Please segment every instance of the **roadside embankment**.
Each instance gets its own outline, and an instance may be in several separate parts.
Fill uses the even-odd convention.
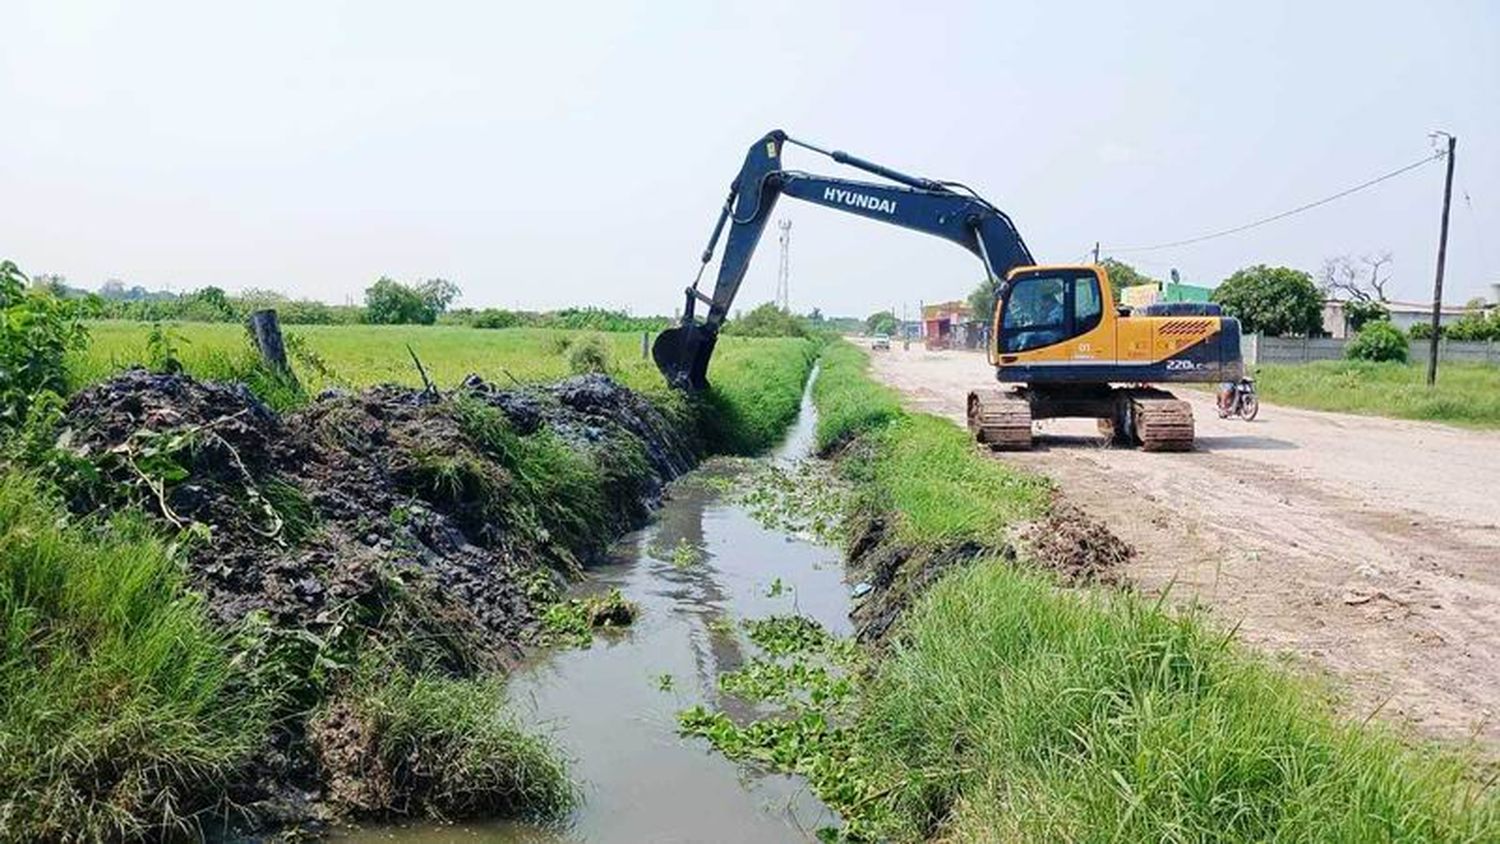
[[[1176,612],[1121,589],[1080,585],[1107,581],[1128,548],[1063,503],[1052,504],[1046,481],[976,451],[961,428],[934,417],[902,411],[894,393],[869,381],[864,354],[846,343],[828,348],[815,394],[821,415],[819,440],[859,491],[850,556],[851,578],[871,585],[854,613],[862,637],[880,644],[860,686],[842,758],[858,762],[861,789],[836,806],[863,829],[898,839],[1001,840],[1485,840],[1500,834],[1500,807],[1489,776],[1456,750],[1404,744],[1377,725],[1344,723],[1332,715],[1323,691],[1242,647],[1198,614]]]
[[[551,746],[513,723],[496,689],[521,648],[547,639],[546,608],[615,535],[643,523],[667,483],[711,451],[760,449],[795,415],[814,344],[776,341],[741,351],[715,371],[716,391],[695,402],[664,390],[638,393],[601,374],[506,388],[473,376],[448,392],[379,385],[287,399],[287,384],[275,385],[280,414],[242,385],[132,369],[73,395],[44,436],[28,432],[29,449],[7,449],[0,504],[0,826],[0,839],[118,838],[392,814],[448,817],[555,814],[570,805],[576,792]]]
[[[1480,363],[1442,363],[1436,386],[1427,386],[1425,366],[1390,362],[1344,361],[1321,361],[1303,364],[1268,364],[1255,367],[1256,389],[1267,402],[1311,409],[1440,422],[1473,428],[1500,428],[1500,366]]]

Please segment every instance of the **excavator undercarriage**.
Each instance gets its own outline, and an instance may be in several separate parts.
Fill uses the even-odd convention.
[[[996,450],[1029,450],[1033,443],[1032,424],[1035,420],[1068,417],[1097,418],[1099,431],[1118,446],[1138,446],[1146,451],[1187,451],[1193,448],[1194,427],[1191,405],[1168,392],[1152,387],[1110,387],[1106,385],[1053,386],[1022,386],[1009,389],[971,390],[967,402],[968,428],[978,442]]]

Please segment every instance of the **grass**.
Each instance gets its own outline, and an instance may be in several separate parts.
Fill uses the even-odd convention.
[[[819,348],[817,341],[800,339],[724,336],[719,339],[709,373],[711,388],[705,398],[701,417],[709,444],[716,451],[738,454],[753,454],[769,448],[778,441],[797,416],[803,389]],[[662,380],[653,368],[652,390]]]
[[[827,349],[814,395],[820,415],[817,437],[821,451],[863,436],[867,447],[851,451],[843,472],[861,482],[866,496],[878,508],[896,515],[900,540],[914,544],[930,545],[969,541],[995,546],[1009,526],[1042,514],[1049,499],[1050,484],[1041,477],[1014,469],[1001,462],[978,457],[971,436],[945,419],[903,411],[894,392],[867,377],[868,360],[863,351],[841,341]]]
[[[903,783],[892,803],[906,838],[941,829],[947,840],[1430,841],[1494,840],[1500,833],[1500,805],[1461,757],[1447,752],[1407,748],[1380,729],[1338,723],[1316,693],[1303,682],[1242,651],[1225,636],[1193,616],[1174,616],[1129,594],[1059,592],[1048,580],[993,560],[954,573],[934,586],[908,615],[900,637],[862,698],[861,743],[887,778]]]
[[[1443,422],[1478,428],[1500,428],[1500,367],[1482,364],[1441,363],[1436,387],[1430,390],[1425,384],[1426,366],[1358,361],[1323,361],[1297,365],[1263,365],[1256,368],[1256,388],[1267,402],[1313,409]]]
[[[847,735],[830,744],[854,790],[839,807],[857,828],[904,841],[936,836],[951,841],[1031,840],[1462,841],[1500,839],[1500,802],[1472,761],[1454,750],[1407,746],[1379,725],[1349,725],[1335,718],[1322,690],[1243,649],[1199,615],[1180,615],[1125,592],[1060,590],[1052,580],[992,555],[950,570],[910,607],[862,684]],[[863,353],[840,344],[829,351],[816,389],[825,427],[818,432],[824,444],[854,442],[844,452],[864,493],[898,521],[899,540],[918,549],[962,543],[994,546],[994,531],[1044,508],[1046,485],[981,454],[955,425],[893,406],[890,392],[868,382]],[[798,770],[818,770],[818,759],[789,762]]]
[[[241,685],[226,635],[211,628],[199,600],[186,592],[175,550],[147,530],[142,520],[122,518],[109,525],[87,523],[64,526],[62,510],[19,472],[0,475],[0,840],[71,838],[82,840],[134,837],[162,827],[190,828],[193,813],[212,804],[228,779],[258,749],[267,729],[268,701]]]
[[[464,680],[414,674],[398,667],[362,668],[346,697],[338,699],[314,718],[314,730],[329,729],[343,733],[323,761],[355,801],[368,800],[372,809],[385,809],[386,795],[393,791],[406,795],[402,813],[440,818],[500,816],[556,817],[574,804],[578,795],[551,743],[518,728],[500,703],[504,698],[503,682],[495,678]],[[349,741],[349,730],[358,731],[358,740]]]

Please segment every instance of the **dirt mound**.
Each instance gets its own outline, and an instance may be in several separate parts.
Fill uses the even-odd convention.
[[[1065,501],[1056,501],[1046,517],[1030,526],[1020,534],[1030,559],[1074,583],[1118,583],[1125,565],[1135,555],[1135,549],[1112,532],[1106,523],[1090,516],[1074,505]]]
[[[1067,583],[1117,583],[1126,562],[1135,554],[1134,549],[1112,533],[1104,523],[1088,516],[1072,504],[1058,500],[1046,517],[1020,531],[1017,542],[1006,541],[994,547],[969,542],[937,547],[914,546],[899,541],[889,529],[886,514],[865,512],[852,516],[849,543],[846,550],[850,580],[856,583],[857,599],[851,614],[859,641],[876,642],[883,640],[918,596],[953,566],[965,565],[989,555],[1014,563],[1021,558],[1053,571]]]
[[[321,631],[354,623],[398,635],[461,636],[494,652],[529,638],[536,627],[535,598],[555,593],[563,574],[647,514],[667,482],[696,463],[696,448],[646,400],[603,376],[584,376],[546,387],[499,390],[473,375],[451,396],[391,386],[322,395],[302,410],[280,418],[240,385],[222,385],[135,370],[80,392],[68,404],[62,441],[84,470],[71,486],[75,511],[107,511],[134,503],[168,524],[190,530],[189,571],[215,616],[227,624],[263,611],[275,627]],[[600,512],[570,516],[568,508],[588,501],[542,502],[540,496],[571,489],[537,486],[556,482],[554,465],[575,470],[578,494],[590,493]]]

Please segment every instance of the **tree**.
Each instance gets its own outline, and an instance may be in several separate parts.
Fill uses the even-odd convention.
[[[993,317],[996,303],[995,289],[987,278],[981,281],[977,287],[969,294],[967,301],[973,318],[988,324]]]
[[[1323,290],[1329,297],[1351,301],[1384,303],[1388,301],[1384,289],[1391,279],[1388,271],[1382,276],[1382,268],[1394,261],[1389,251],[1361,257],[1357,263],[1348,256],[1338,256],[1325,260],[1320,276]]]
[[[1239,318],[1244,331],[1264,333],[1269,336],[1294,335],[1311,336],[1321,332],[1324,298],[1308,273],[1290,268],[1257,265],[1236,271],[1214,291],[1212,299],[1221,305],[1227,314]]]
[[[386,277],[382,277],[366,291],[365,297],[368,321],[375,324],[430,324],[435,323],[438,311],[423,295],[421,291]]]
[[[892,311],[886,310],[871,314],[864,323],[869,334],[894,334],[900,325]]]
[[[1105,269],[1112,284],[1116,290],[1127,287],[1159,283],[1159,280],[1136,270],[1133,266],[1112,258],[1105,258],[1099,262],[1099,266]]]
[[[448,306],[457,298],[461,291],[457,285],[444,279],[439,278],[425,281],[419,286],[418,291],[425,304],[433,310],[434,314],[440,314],[447,310]]]

